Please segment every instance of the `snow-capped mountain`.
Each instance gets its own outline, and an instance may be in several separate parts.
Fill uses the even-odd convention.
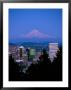
[[[36,29],[32,30],[33,31],[26,33],[28,34],[23,34],[20,36],[18,36],[18,38],[10,40],[10,42],[17,43],[22,43],[24,42],[27,43],[25,42],[29,43],[27,42],[31,43],[29,42],[34,43],[41,43],[54,42],[61,42],[61,40],[57,38],[54,38],[54,37],[47,34],[43,33]]]
[[[35,29],[23,36],[25,38],[47,38],[49,36],[46,34],[42,33]]]

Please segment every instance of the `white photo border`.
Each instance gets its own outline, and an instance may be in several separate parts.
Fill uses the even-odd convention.
[[[67,3],[3,3],[3,87],[68,87],[68,10],[69,4]],[[62,61],[62,65],[63,63],[62,68],[62,72],[63,70],[62,75],[62,79],[64,80],[60,81],[16,81],[18,82],[12,81],[8,81],[9,74],[7,73],[9,73],[8,69],[9,71],[8,60],[8,40],[9,40],[8,36],[9,20],[8,13],[9,15],[8,10],[9,9],[15,9],[13,8],[18,9],[23,9],[21,8],[26,9],[24,8],[29,9],[27,8],[33,9],[31,8],[35,9],[35,8],[37,9],[42,8],[46,9],[44,8],[51,9],[62,9],[62,35],[63,43],[62,41],[63,45],[62,46],[63,50],[62,53],[63,51],[62,55],[63,53]]]

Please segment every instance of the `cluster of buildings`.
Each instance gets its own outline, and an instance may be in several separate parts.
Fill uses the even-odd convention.
[[[22,46],[15,46],[11,45],[10,47],[9,45],[9,54],[12,54],[12,57],[16,60],[30,61],[34,60],[33,61],[39,60],[39,56],[42,54],[42,50],[40,51],[36,51],[36,49],[34,48],[29,48],[31,47],[26,48]],[[50,60],[53,61],[54,57],[56,57],[56,54],[59,49],[58,47],[58,43],[49,43],[48,48],[48,52]]]
[[[29,48],[31,47],[26,48],[22,46],[15,46],[11,45],[10,47],[9,45],[9,54],[11,54],[14,59],[17,63],[21,63],[21,62],[25,65],[30,66],[32,62],[33,63],[37,63],[37,59],[38,61],[41,54],[42,54],[42,50],[40,51],[36,51],[36,49],[34,48]],[[58,47],[58,43],[49,43],[48,47],[48,51],[47,51],[50,59],[51,61],[52,63],[54,59],[55,56],[56,58],[56,54],[59,49]]]

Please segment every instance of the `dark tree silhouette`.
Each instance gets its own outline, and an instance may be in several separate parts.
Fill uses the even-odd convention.
[[[47,80],[47,77],[49,80],[48,76],[49,78],[49,74],[50,70],[49,69],[51,65],[51,63],[48,57],[48,55],[45,49],[43,49],[43,53],[39,58],[40,60],[37,65],[36,63],[35,65],[33,64],[30,66],[27,72],[29,77],[30,77],[30,80]],[[48,70],[48,74],[47,72]]]
[[[48,54],[44,48],[42,51],[42,55],[40,55],[39,59],[41,60],[37,62],[39,63],[37,64],[31,64],[31,65],[26,72],[26,73],[19,72],[20,68],[17,64],[18,63],[15,63],[13,58],[12,57],[11,55],[9,58],[9,80],[16,81],[61,81],[62,79],[62,49],[61,47],[57,53],[57,57],[53,59],[55,60],[51,63],[50,58],[49,60]]]
[[[20,68],[16,62],[14,61],[14,57],[13,59],[11,54],[9,57],[9,78],[10,82],[12,80],[17,80],[19,76],[19,72]]]
[[[55,58],[53,63],[51,63],[49,57],[48,59],[48,55],[45,49],[43,49],[43,54],[39,57],[40,59],[41,60],[37,63],[39,64],[34,65],[34,64],[31,65],[27,72],[30,79],[28,80],[33,80],[37,81],[35,80],[40,81],[61,81],[62,79],[62,52],[60,47],[60,51],[57,52],[57,57]]]
[[[21,68],[14,60],[14,57],[13,59],[11,54],[9,57],[9,81],[20,81],[29,80],[27,76],[28,75],[22,72],[20,72]]]
[[[62,48],[60,47],[58,52],[57,53],[56,57],[57,55],[56,59],[55,57],[53,62],[52,64],[53,70],[54,71],[53,75],[54,75],[56,80],[62,80]]]

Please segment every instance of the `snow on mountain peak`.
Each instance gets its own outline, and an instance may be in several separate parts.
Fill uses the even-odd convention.
[[[33,30],[24,36],[26,38],[34,38],[32,37],[41,38],[46,38],[48,36],[46,34],[42,33],[36,29]]]

